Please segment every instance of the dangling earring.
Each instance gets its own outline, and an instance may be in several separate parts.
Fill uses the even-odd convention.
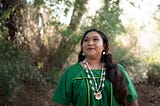
[[[105,55],[107,53],[103,50],[102,54]]]
[[[104,62],[105,64],[106,60],[106,53],[104,49],[102,52],[101,58],[101,62]]]
[[[85,56],[84,52],[83,54],[82,52],[82,56]]]

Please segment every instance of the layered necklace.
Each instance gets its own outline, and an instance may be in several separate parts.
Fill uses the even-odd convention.
[[[102,64],[101,75],[100,79],[99,84],[97,82],[93,73],[89,64],[86,60],[86,58],[83,62],[87,76],[88,80],[89,78],[89,83],[91,86],[91,88],[94,93],[95,98],[98,100],[100,100],[102,97],[102,93],[104,86],[105,78],[105,74],[106,74],[104,70],[104,64]]]

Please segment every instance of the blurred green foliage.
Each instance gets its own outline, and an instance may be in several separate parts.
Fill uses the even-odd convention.
[[[121,22],[120,18],[119,18],[122,13],[122,9],[119,6],[118,0],[114,2],[112,0],[110,1],[111,0],[106,0],[105,2],[104,0],[104,5],[98,10],[94,16],[90,16],[85,19],[84,21],[85,23],[83,24],[86,24],[82,26],[82,28],[85,32],[86,29],[95,28],[99,29],[105,33],[109,40],[110,44],[114,44],[115,42],[115,37],[124,32],[125,32],[125,29]]]
[[[37,6],[36,5],[38,6],[44,4],[45,4],[44,0],[34,0],[34,1],[33,5]]]
[[[45,74],[44,72],[44,76],[46,80],[46,81],[52,85],[57,85],[59,81],[61,74],[55,67],[51,67],[50,71],[49,69]]]
[[[29,80],[36,81],[40,81],[41,77],[40,76],[36,71],[36,68],[33,63],[32,57],[30,53],[26,51],[18,50],[17,47],[16,49],[12,43],[4,42],[6,43],[1,43],[0,48],[0,84],[1,92],[3,92],[4,96],[1,98],[6,99],[7,99],[12,95],[12,91],[17,87],[18,87],[24,83],[25,82]]]

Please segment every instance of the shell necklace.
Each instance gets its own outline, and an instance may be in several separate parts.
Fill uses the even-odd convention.
[[[84,66],[86,70],[87,78],[89,79],[89,83],[91,86],[91,88],[94,93],[95,98],[98,100],[100,100],[102,97],[102,93],[101,92],[103,91],[105,78],[105,74],[106,74],[104,70],[104,64],[102,64],[102,70],[100,80],[99,86],[97,83],[94,75],[89,64],[86,60],[86,59],[83,61],[84,65]]]

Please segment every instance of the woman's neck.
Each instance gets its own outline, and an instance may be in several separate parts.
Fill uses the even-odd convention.
[[[100,59],[94,59],[86,58],[86,60],[92,69],[101,69],[102,67],[102,63],[101,65]]]

